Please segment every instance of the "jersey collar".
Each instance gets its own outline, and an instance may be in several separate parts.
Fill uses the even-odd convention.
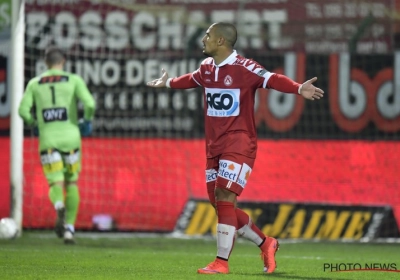
[[[46,69],[48,70],[44,72],[49,73],[62,73],[65,71],[61,69]]]
[[[229,64],[233,63],[236,59],[237,54],[236,50],[233,50],[233,51],[224,61],[217,65],[215,66],[220,67],[221,67],[227,64]],[[214,63],[215,65],[215,60]]]

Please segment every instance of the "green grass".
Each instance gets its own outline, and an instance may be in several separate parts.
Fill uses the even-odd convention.
[[[145,237],[139,237],[135,235],[98,235],[94,237],[87,234],[77,233],[78,244],[71,246],[66,246],[50,232],[25,232],[22,238],[14,240],[0,240],[0,279],[121,279],[210,279],[310,279],[314,280],[337,279],[400,279],[400,273],[392,272],[361,271],[351,272],[324,272],[324,263],[394,263],[400,271],[400,244],[348,243],[315,242],[299,243],[281,242],[281,248],[277,254],[278,267],[274,274],[262,274],[262,263],[259,257],[259,248],[247,241],[237,242],[234,250],[230,259],[230,275],[196,275],[197,268],[204,266],[214,259],[216,251],[216,240],[194,240],[170,238],[165,236]]]

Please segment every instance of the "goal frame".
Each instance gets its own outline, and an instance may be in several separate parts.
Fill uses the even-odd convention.
[[[24,82],[20,80],[24,75],[24,57],[25,9],[25,0],[13,0],[11,10],[12,17],[11,28],[11,34],[10,57],[8,61],[10,66],[11,71],[9,71],[8,82],[11,95],[10,134],[10,188],[11,194],[10,215],[16,222],[19,229],[18,234],[22,235],[22,227],[23,213],[22,209],[23,199],[23,122],[18,113],[18,109],[20,101],[23,95],[24,87]]]

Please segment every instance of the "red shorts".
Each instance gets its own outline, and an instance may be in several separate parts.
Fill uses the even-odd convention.
[[[234,153],[225,153],[227,154],[222,154],[213,158],[207,158],[206,165],[206,178],[207,190],[211,204],[215,204],[215,188],[224,188],[240,196],[245,186],[252,171],[255,159],[247,157],[243,155]]]

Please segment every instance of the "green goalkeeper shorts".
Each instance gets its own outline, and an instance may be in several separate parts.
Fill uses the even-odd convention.
[[[65,181],[78,181],[79,173],[81,169],[81,155],[79,149],[72,150],[69,152],[62,152],[56,149],[49,149],[40,152],[40,158],[43,170],[46,178],[49,184],[50,185],[56,182]]]

